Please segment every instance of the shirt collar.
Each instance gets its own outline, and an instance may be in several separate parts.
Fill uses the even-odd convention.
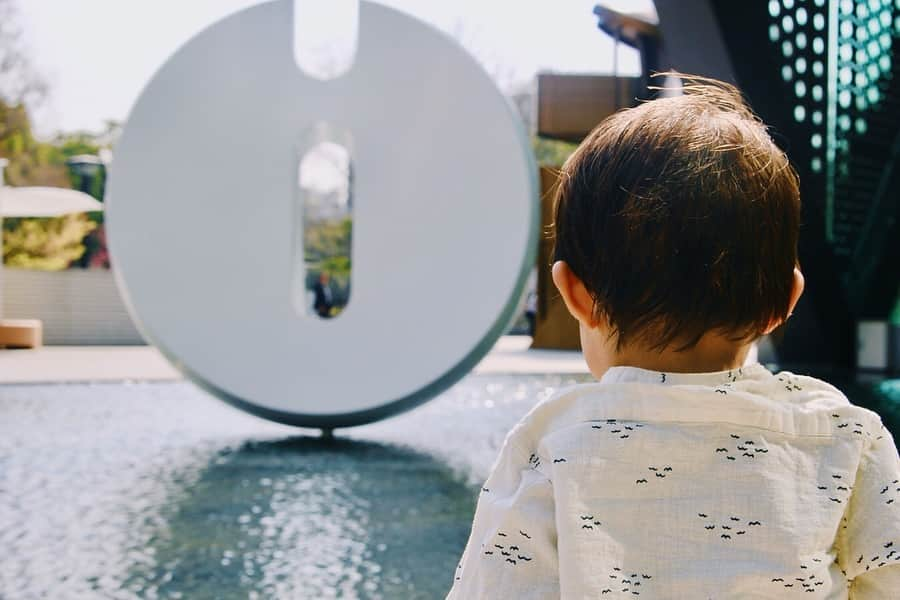
[[[677,385],[698,385],[713,386],[748,379],[756,379],[771,374],[764,366],[758,363],[754,363],[734,370],[702,373],[674,373],[655,371],[629,366],[619,366],[611,367],[600,379],[600,383],[627,383],[632,382]]]

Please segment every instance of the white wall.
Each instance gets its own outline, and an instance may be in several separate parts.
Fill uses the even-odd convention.
[[[7,268],[3,268],[0,276],[2,317],[7,319],[36,318],[43,321],[44,343],[48,345],[136,345],[145,343],[130,318],[116,286],[111,271],[104,269],[76,269],[52,272]]]

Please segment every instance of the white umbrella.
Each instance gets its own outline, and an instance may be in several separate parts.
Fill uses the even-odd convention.
[[[74,213],[102,211],[104,206],[91,196],[82,192],[69,189],[49,187],[9,187],[3,185],[3,170],[9,161],[0,157],[0,217],[54,217]],[[0,346],[39,347],[42,343],[42,326],[39,320],[4,321],[0,310]],[[2,275],[2,260],[0,260],[0,275]]]
[[[12,187],[0,186],[0,217],[52,217],[75,213],[103,211],[103,205],[88,194],[78,191],[69,189],[49,187]]]

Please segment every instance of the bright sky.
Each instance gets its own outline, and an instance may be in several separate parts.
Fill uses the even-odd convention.
[[[146,81],[171,53],[198,31],[229,14],[261,1],[251,0],[17,0],[28,44],[35,62],[52,87],[47,105],[34,116],[37,133],[46,136],[58,130],[100,130],[105,119],[124,120]],[[597,29],[592,9],[597,0],[558,0],[539,2],[516,0],[378,0],[431,23],[446,31],[460,33],[466,45],[495,71],[514,81],[527,81],[539,70],[604,73],[612,71],[612,40]],[[623,46],[619,54],[619,72],[626,74],[639,73],[637,53]],[[653,11],[652,0],[613,0],[605,3],[629,11]]]

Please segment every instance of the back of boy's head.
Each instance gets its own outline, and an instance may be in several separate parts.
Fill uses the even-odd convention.
[[[787,317],[797,253],[800,218],[799,184],[797,174],[733,86],[713,80],[677,75],[683,79],[683,95],[657,99],[617,113],[602,122],[563,165],[557,190],[554,228],[555,260],[565,261],[593,297],[595,317],[609,324],[620,346],[633,342],[652,349],[692,347],[707,332],[717,330],[737,340],[756,338],[774,321]]]

